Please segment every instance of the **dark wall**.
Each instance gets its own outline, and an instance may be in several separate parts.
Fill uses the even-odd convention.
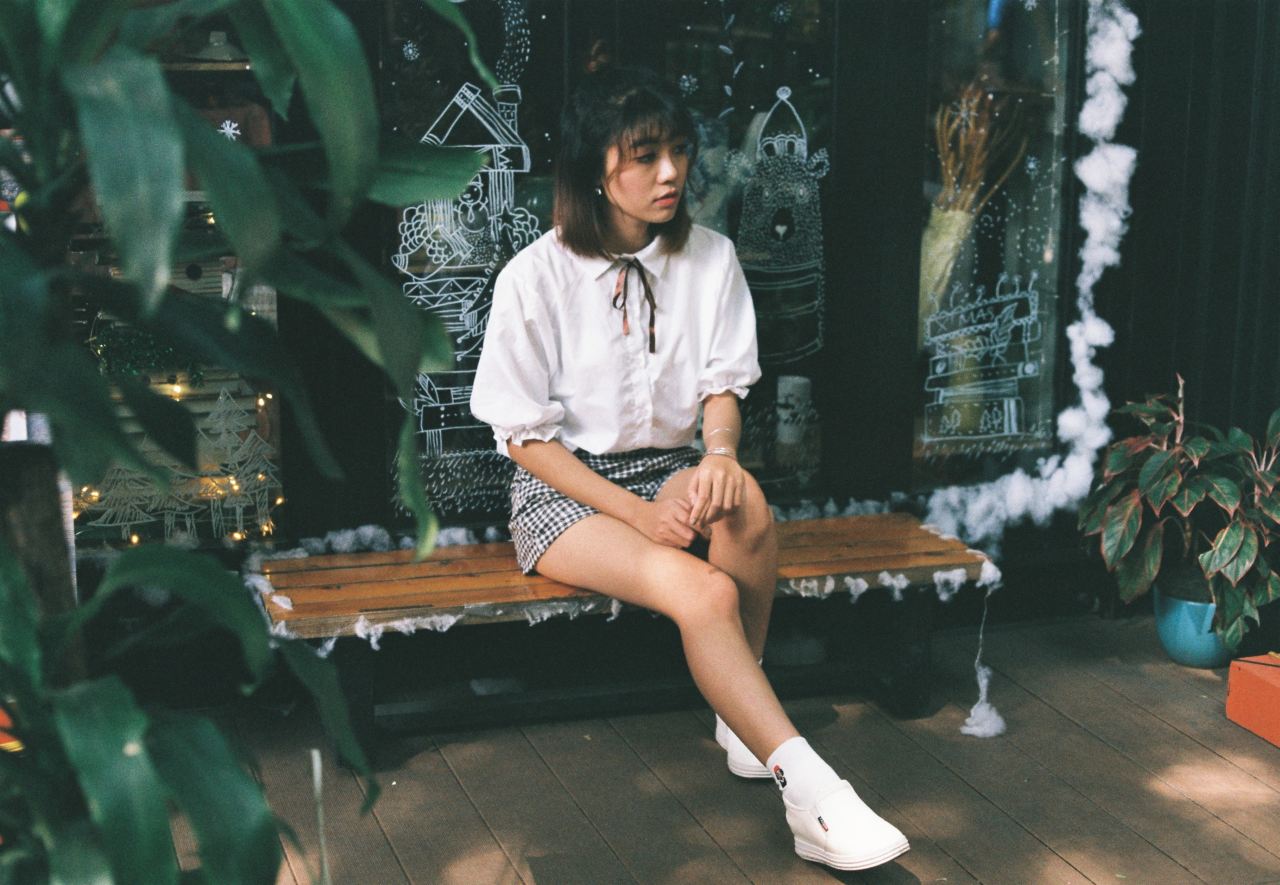
[[[1097,290],[1098,312],[1115,326],[1118,340],[1101,358],[1112,403],[1175,388],[1175,371],[1185,376],[1191,417],[1261,431],[1270,412],[1280,405],[1280,113],[1280,3],[1275,0],[1144,0],[1131,3],[1144,28],[1135,48],[1136,84],[1130,88],[1130,104],[1117,140],[1138,148],[1138,164],[1131,188],[1133,213],[1119,268],[1106,273]]]
[[[1129,0],[1144,29],[1134,51],[1137,77],[1117,140],[1138,148],[1138,164],[1131,191],[1133,213],[1119,268],[1108,270],[1097,287],[1097,309],[1117,330],[1116,344],[1098,354],[1113,404],[1174,386],[1175,371],[1186,377],[1192,417],[1259,430],[1280,397],[1280,0]],[[878,496],[910,485],[913,416],[920,403],[914,338],[920,232],[920,181],[925,162],[922,128],[927,109],[928,0],[840,0],[834,6],[835,71],[830,116],[831,173],[822,185],[826,244],[828,328],[843,330],[842,345],[824,350],[815,394],[824,425],[823,486],[834,498]],[[302,351],[314,398],[349,476],[344,484],[325,483],[286,440],[287,524],[290,533],[304,534],[366,522],[394,523],[388,462],[395,411],[377,374],[313,316],[282,309],[281,333]],[[563,27],[565,81],[595,36],[643,55],[646,30],[633,28],[622,0],[566,0],[556,15]],[[355,2],[349,7],[372,45],[387,39],[385,10],[380,2]],[[372,256],[392,242],[395,218],[365,219],[365,245]],[[1074,254],[1082,238],[1072,210],[1064,230],[1064,251]],[[1074,395],[1065,359],[1058,376],[1062,406]],[[1069,176],[1064,199],[1074,206],[1078,186]],[[1063,328],[1070,319],[1072,298],[1063,297]],[[1077,267],[1066,266],[1063,283],[1073,283]],[[1084,3],[1068,10],[1082,23]],[[1078,99],[1080,64],[1072,73]]]
[[[837,9],[837,61],[831,177],[824,199],[828,282],[827,321],[842,345],[826,347],[817,405],[824,419],[823,484],[836,499],[881,497],[910,485],[914,418],[921,399],[916,345],[921,233],[921,178],[925,168],[929,18],[927,0],[839,2]]]

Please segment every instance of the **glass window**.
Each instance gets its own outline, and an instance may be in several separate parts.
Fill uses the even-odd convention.
[[[1066,43],[1065,0],[934,0],[930,8],[929,105],[919,299],[918,345],[922,353],[924,402],[915,429],[915,486],[981,479],[1043,452],[1054,442],[1054,390],[1063,208]]]

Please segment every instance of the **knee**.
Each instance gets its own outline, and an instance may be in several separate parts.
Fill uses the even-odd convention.
[[[682,631],[712,623],[739,619],[739,592],[735,581],[726,573],[716,568],[703,564],[687,593],[683,593],[678,609],[672,615]]]
[[[731,514],[722,521],[726,530],[742,545],[754,549],[772,541],[775,534],[775,526],[772,512],[763,491],[755,480],[748,473],[744,489],[742,504]]]

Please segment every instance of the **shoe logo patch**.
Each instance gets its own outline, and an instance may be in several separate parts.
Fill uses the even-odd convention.
[[[774,777],[777,782],[780,789],[786,787],[787,783],[783,770],[779,765],[774,765],[772,771]]]
[[[829,832],[829,828],[822,817],[819,815],[817,819],[824,832]]]

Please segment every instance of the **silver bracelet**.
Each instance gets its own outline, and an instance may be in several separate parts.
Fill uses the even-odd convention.
[[[734,449],[726,447],[715,447],[707,450],[703,457],[713,455],[717,455],[729,457],[736,461],[737,459],[737,454]]]

